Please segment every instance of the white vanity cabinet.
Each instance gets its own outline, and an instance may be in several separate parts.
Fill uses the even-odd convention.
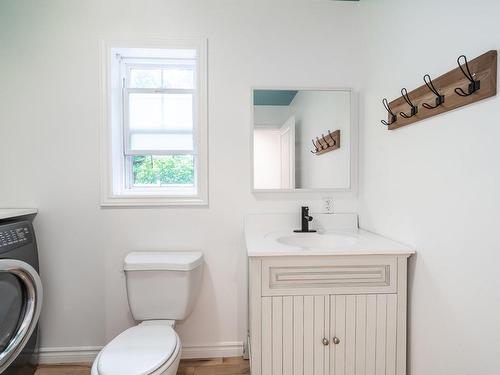
[[[390,254],[382,252],[370,254],[352,255],[249,256],[249,294],[251,375],[406,375],[407,262],[410,252]]]

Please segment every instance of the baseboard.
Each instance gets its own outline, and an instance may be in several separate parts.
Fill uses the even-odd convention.
[[[186,359],[218,358],[219,357],[239,357],[243,355],[243,342],[221,342],[223,343],[218,343],[202,345],[183,345],[182,354],[181,358]]]
[[[91,363],[102,348],[97,346],[87,347],[67,347],[45,348],[40,348],[39,353],[39,364],[56,364],[79,363]],[[184,345],[182,351],[182,358],[189,359],[207,358],[228,357],[238,357],[243,355],[243,342],[222,342],[218,343],[199,345]]]
[[[91,363],[95,358],[99,352],[103,347],[92,346],[94,347],[66,347],[44,348],[39,348],[39,364],[56,364],[79,363]]]

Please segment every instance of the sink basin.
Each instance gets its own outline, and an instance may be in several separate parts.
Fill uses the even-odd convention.
[[[349,246],[351,246],[355,244],[357,240],[355,237],[344,235],[335,234],[305,233],[294,233],[296,234],[281,236],[276,238],[276,241],[282,244],[304,248],[328,249]]]

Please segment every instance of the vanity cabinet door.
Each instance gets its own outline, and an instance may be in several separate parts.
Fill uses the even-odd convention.
[[[262,375],[329,375],[329,342],[328,335],[330,331],[330,296],[276,296],[276,297],[262,297]]]
[[[378,295],[330,295],[330,375],[396,375],[396,352],[397,294],[380,294]]]

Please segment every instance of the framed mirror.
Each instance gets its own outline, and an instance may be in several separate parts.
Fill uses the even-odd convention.
[[[252,111],[253,115],[252,128],[252,192],[337,192],[344,193],[355,192],[357,185],[357,132],[356,99],[351,89],[284,89],[254,88],[252,94]]]

